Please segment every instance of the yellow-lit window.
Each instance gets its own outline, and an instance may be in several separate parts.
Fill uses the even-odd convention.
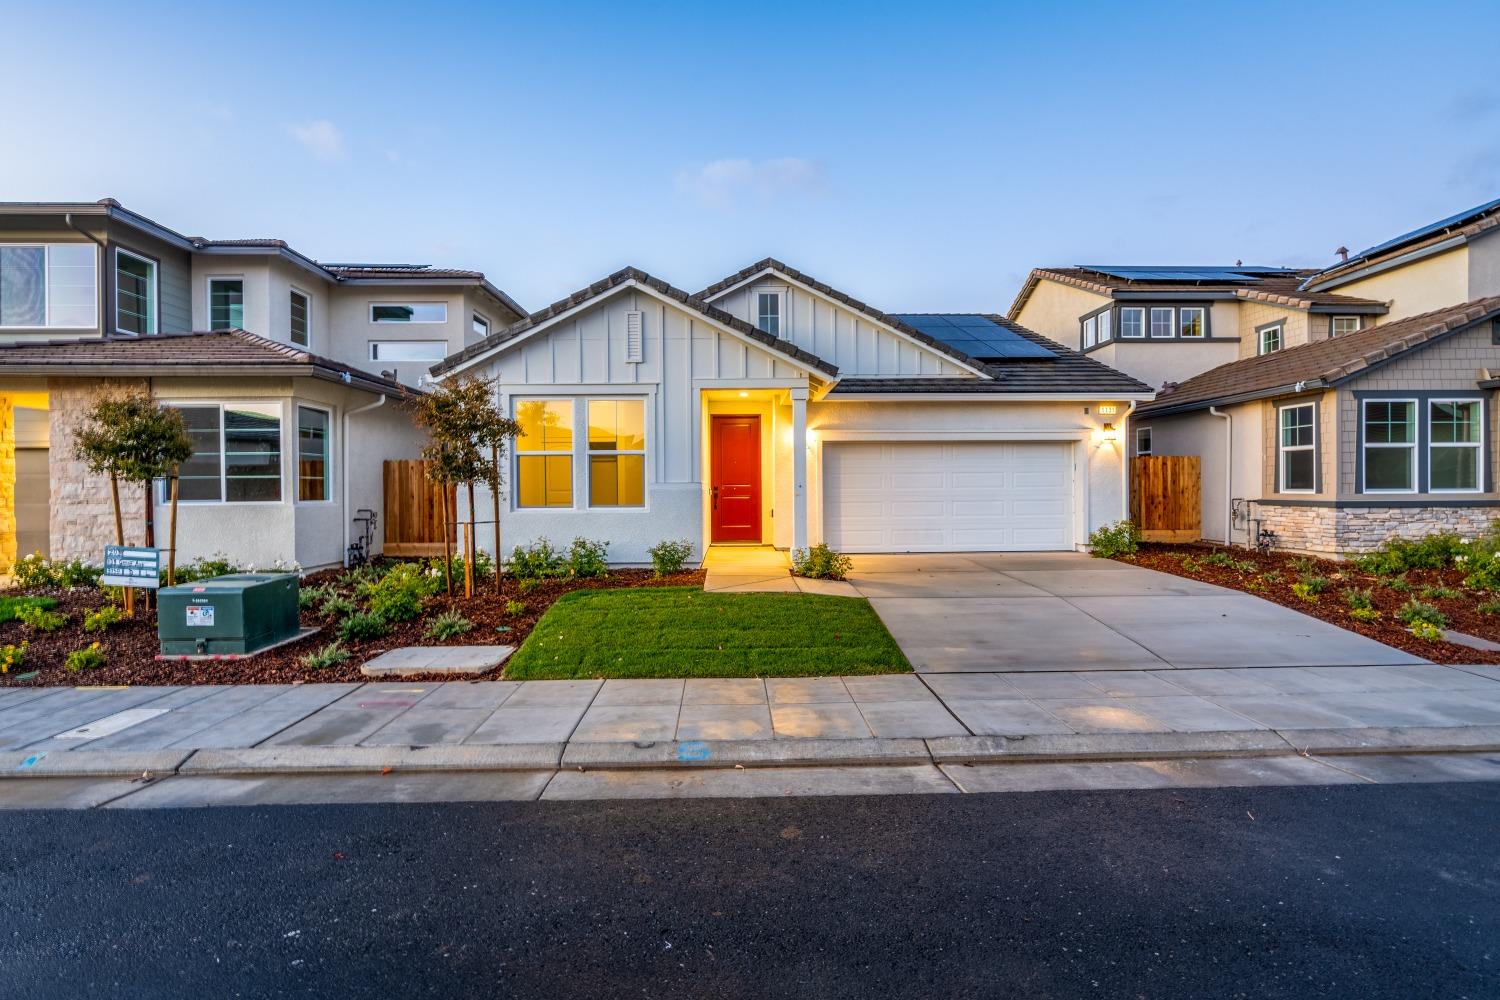
[[[589,400],[588,407],[589,504],[595,507],[644,507],[645,479],[645,447],[644,402],[640,400]]]
[[[517,461],[516,486],[517,505],[521,507],[571,507],[573,503],[573,455],[574,403],[570,400],[519,400],[516,405],[516,418],[523,432],[516,442]]]

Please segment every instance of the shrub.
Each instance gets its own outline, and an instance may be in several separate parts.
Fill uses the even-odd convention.
[[[1468,547],[1458,534],[1440,533],[1417,539],[1392,538],[1388,540],[1375,552],[1360,557],[1356,562],[1357,569],[1382,576],[1393,576],[1415,569],[1441,569],[1453,564],[1456,558],[1466,554]]]
[[[211,557],[199,557],[183,565],[176,567],[174,576],[177,583],[181,584],[241,572],[241,569],[229,561],[221,552]]]
[[[30,644],[24,641],[19,644],[7,644],[0,648],[0,674],[9,673],[18,669],[22,666]]]
[[[1222,550],[1215,550],[1201,561],[1205,564],[1233,570],[1242,573],[1251,573],[1257,569],[1257,565],[1252,561],[1235,559],[1229,552]]]
[[[505,614],[512,616],[518,616],[525,613],[527,606],[524,602],[513,600],[508,600],[505,606]]]
[[[542,586],[542,580],[535,578],[522,578],[517,581],[517,589],[520,594],[525,595],[533,592]]]
[[[330,598],[336,596],[336,592],[331,586],[323,585],[322,586],[304,587],[299,589],[299,608],[303,610],[310,610]]]
[[[379,580],[390,567],[383,564],[370,563],[349,570],[339,576],[336,581],[337,587],[361,595],[366,588]]]
[[[658,578],[681,572],[694,551],[694,544],[686,539],[681,540],[663,540],[648,550],[651,557],[654,575]]]
[[[562,553],[558,552],[547,538],[543,537],[528,545],[515,547],[510,560],[510,568],[513,575],[519,580],[526,581],[558,576],[563,573],[566,561]]]
[[[1491,592],[1500,590],[1500,555],[1490,550],[1481,550],[1475,552],[1462,564],[1467,571],[1464,581],[1464,586],[1476,590]]]
[[[106,663],[106,654],[105,649],[100,642],[96,641],[86,647],[69,652],[66,656],[64,666],[69,672],[76,672],[100,668]]]
[[[1388,580],[1386,585],[1391,589],[1400,593],[1410,593],[1414,589],[1411,583],[1405,579],[1404,575],[1400,575]]]
[[[1201,572],[1203,565],[1201,561],[1191,554],[1184,554],[1179,557],[1180,565],[1184,572],[1191,573]]]
[[[492,576],[494,571],[493,558],[484,549],[478,549],[475,557],[474,578],[478,579]],[[463,578],[466,559],[460,554],[455,554],[449,563],[453,579],[460,582]],[[435,578],[444,578],[444,559],[439,557],[429,561],[429,574]]]
[[[822,542],[810,548],[792,550],[792,568],[794,574],[805,578],[843,580],[852,567],[853,561],[849,556],[836,552]]]
[[[113,604],[109,604],[85,615],[82,626],[84,631],[91,632],[102,632],[125,621],[126,617],[123,609]]]
[[[435,592],[437,579],[424,573],[420,564],[402,563],[396,565],[381,578],[363,587],[367,610],[388,622],[408,621],[421,616],[424,600]]]
[[[351,656],[350,652],[343,648],[340,641],[336,640],[319,649],[299,657],[298,661],[299,665],[307,669],[318,670],[324,669],[338,665],[348,661]]]
[[[1447,618],[1440,610],[1433,606],[1415,599],[1411,599],[1395,613],[1398,619],[1409,626],[1419,622],[1427,623],[1438,628],[1444,628],[1447,624]]]
[[[567,577],[576,579],[604,578],[608,576],[607,550],[608,541],[594,541],[577,536],[572,540],[567,559]]]
[[[1410,633],[1417,638],[1429,642],[1443,640],[1443,633],[1441,627],[1430,622],[1419,620],[1412,623],[1409,628]]]
[[[1301,600],[1312,603],[1315,603],[1318,599],[1318,594],[1307,582],[1298,582],[1291,585],[1291,589],[1294,595]]]
[[[1441,585],[1422,587],[1418,594],[1423,600],[1446,600],[1459,598],[1463,595],[1460,591]]]
[[[47,609],[55,607],[58,603],[55,598],[45,597],[30,597],[0,596],[0,624],[15,620],[21,609],[30,606],[35,606]]]
[[[1500,615],[1500,600],[1487,600],[1479,602],[1476,606],[1476,610],[1480,613],[1486,615]]]
[[[323,617],[330,618],[343,617],[357,610],[357,606],[352,600],[337,594],[333,594],[325,599],[321,604],[318,610],[318,614]]]
[[[1353,610],[1367,610],[1373,608],[1373,592],[1369,589],[1347,588],[1342,593],[1346,606]]]
[[[1381,612],[1373,607],[1367,607],[1363,608],[1351,608],[1348,613],[1350,618],[1363,622],[1368,622],[1376,620],[1381,617]]]
[[[61,561],[49,560],[38,552],[18,559],[11,569],[20,589],[34,589],[48,587],[59,587],[72,588],[97,586],[103,568],[91,566],[81,560]]]
[[[1268,583],[1272,583],[1279,582],[1283,576],[1279,569],[1272,569],[1261,574],[1261,578]]]
[[[388,632],[386,621],[378,614],[363,612],[354,612],[346,616],[339,624],[337,631],[338,637],[344,641],[365,640],[379,638]]]
[[[442,614],[433,619],[426,631],[426,637],[438,641],[444,641],[470,631],[474,627],[472,622],[455,612],[450,611]]]
[[[26,605],[17,609],[16,617],[23,624],[36,631],[49,632],[59,629],[65,625],[68,619],[66,614],[51,611],[38,605]]]
[[[1266,583],[1262,578],[1256,577],[1251,577],[1244,582],[1245,588],[1250,591],[1255,592],[1265,591],[1268,587]]]
[[[1309,574],[1301,577],[1298,583],[1302,586],[1309,592],[1314,595],[1321,595],[1331,585],[1331,581],[1327,578],[1317,575]]]
[[[1090,534],[1088,541],[1092,554],[1097,557],[1106,558],[1117,558],[1134,555],[1138,551],[1141,539],[1139,530],[1131,520],[1122,520],[1112,525],[1102,526]]]
[[[1304,556],[1299,556],[1291,559],[1289,563],[1291,569],[1301,576],[1315,575],[1319,569],[1318,564],[1314,559]]]

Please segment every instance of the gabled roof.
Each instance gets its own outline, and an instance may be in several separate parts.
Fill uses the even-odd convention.
[[[263,338],[241,330],[174,333],[136,337],[113,336],[100,339],[38,341],[0,344],[0,375],[116,376],[120,375],[307,376],[350,385],[372,392],[413,398],[421,393],[400,383],[309,352],[295,346]]]
[[[768,273],[775,273],[809,287],[848,308],[886,326],[952,360],[983,375],[985,366],[976,359],[938,340],[891,315],[883,312],[774,258],[767,257],[711,285],[698,293],[697,298],[709,300],[735,287]]]
[[[468,365],[480,357],[494,352],[568,313],[623,286],[634,284],[652,290],[773,352],[780,354],[831,379],[837,377],[837,367],[821,358],[786,341],[771,335],[711,305],[700,296],[691,295],[635,267],[626,267],[477,342],[432,367],[431,374],[438,376]]]
[[[1031,271],[1007,313],[1009,318],[1015,319],[1039,283],[1048,280],[1085,290],[1111,299],[1130,299],[1167,298],[1188,295],[1197,298],[1237,299],[1266,302],[1312,311],[1328,311],[1336,308],[1359,314],[1386,312],[1385,304],[1376,300],[1306,290],[1301,287],[1305,278],[1314,272],[1307,270],[1246,268],[1243,280],[1215,280],[1177,281],[1127,277],[1095,268],[1074,266],[1036,268]],[[1167,268],[1163,271],[1193,270]]]
[[[1493,296],[1371,327],[1363,330],[1221,365],[1167,389],[1137,411],[1138,416],[1183,412],[1212,406],[1337,385],[1367,373],[1372,368],[1419,349],[1450,334],[1463,330],[1500,314],[1500,296]]]
[[[1457,246],[1481,234],[1500,226],[1500,198],[1419,228],[1361,251],[1334,265],[1309,275],[1303,282],[1305,288],[1326,287],[1356,278],[1367,269],[1409,254],[1442,252],[1451,244]]]

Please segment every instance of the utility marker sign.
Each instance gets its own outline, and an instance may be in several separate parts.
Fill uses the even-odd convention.
[[[185,624],[189,627],[213,627],[215,622],[215,608],[211,605],[187,605],[186,610]]]
[[[155,589],[160,586],[161,552],[156,548],[107,545],[104,550],[104,572],[99,582],[103,585]]]

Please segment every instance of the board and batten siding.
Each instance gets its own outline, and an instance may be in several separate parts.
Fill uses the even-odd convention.
[[[968,370],[904,336],[897,335],[874,321],[828,299],[793,284],[770,280],[730,291],[712,302],[715,306],[755,326],[757,321],[756,308],[759,292],[777,292],[783,295],[782,338],[838,367],[842,376],[903,376],[968,374]]]

